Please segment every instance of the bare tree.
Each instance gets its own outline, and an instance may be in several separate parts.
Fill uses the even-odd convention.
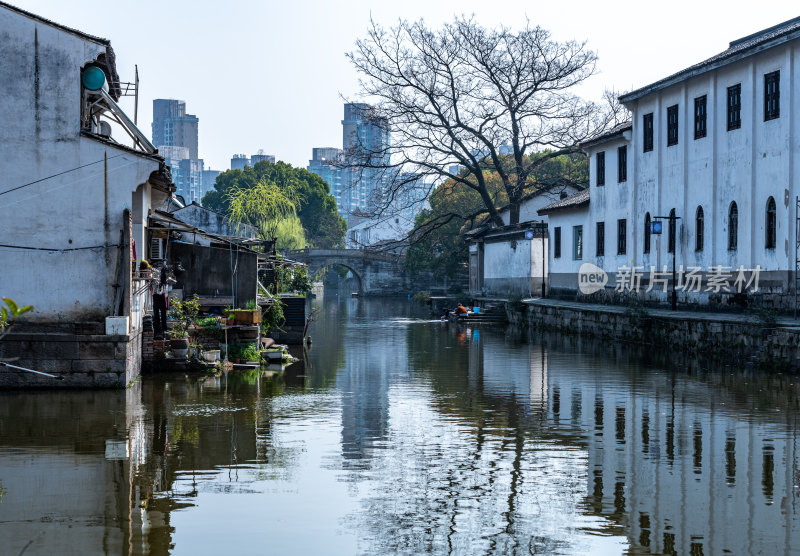
[[[387,31],[373,21],[366,37],[356,42],[356,49],[347,55],[360,74],[361,95],[372,103],[364,116],[391,130],[391,141],[380,145],[360,144],[346,155],[346,164],[373,178],[379,173],[382,190],[377,210],[385,210],[402,197],[412,175],[417,188],[422,177],[428,183],[438,184],[447,179],[479,193],[491,221],[502,226],[497,199],[487,186],[486,172],[499,176],[509,203],[512,224],[518,223],[520,203],[525,194],[538,187],[534,175],[538,166],[559,155],[577,152],[579,143],[613,126],[622,115],[611,94],[606,96],[607,105],[583,101],[574,94],[575,87],[595,73],[597,56],[582,42],[553,40],[548,31],[529,23],[519,32],[506,27],[488,29],[463,16],[435,31],[423,23],[402,21]]]

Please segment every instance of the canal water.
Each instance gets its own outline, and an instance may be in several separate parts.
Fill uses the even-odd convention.
[[[799,390],[797,378],[747,372],[721,362],[714,367],[645,350],[548,336],[524,336],[514,331],[440,323],[413,302],[327,297],[311,330],[313,348],[282,377],[266,378],[254,373],[209,377],[189,375],[146,376],[124,391],[0,393],[0,551],[4,554],[350,554],[800,554],[800,458],[798,438]]]

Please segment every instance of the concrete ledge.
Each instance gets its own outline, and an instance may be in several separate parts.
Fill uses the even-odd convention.
[[[791,319],[778,319],[776,326],[767,327],[751,315],[720,313],[675,312],[659,309],[633,311],[623,307],[587,304],[546,299],[528,300],[514,307],[507,306],[509,321],[513,324],[538,330],[579,335],[620,342],[640,344],[703,355],[741,366],[748,364],[777,369],[800,370],[800,325]]]

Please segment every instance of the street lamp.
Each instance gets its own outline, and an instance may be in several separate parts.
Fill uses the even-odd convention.
[[[677,221],[681,218],[676,216],[672,210],[670,216],[653,216],[655,222],[651,222],[651,233],[661,234],[661,219],[665,219],[669,221],[669,230],[670,234],[669,239],[672,240],[673,254],[672,277],[672,285],[671,308],[675,312],[677,309],[676,276],[676,261],[678,240],[677,239]]]

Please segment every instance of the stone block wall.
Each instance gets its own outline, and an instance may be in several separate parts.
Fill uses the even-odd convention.
[[[662,313],[653,316],[645,312],[636,313],[617,307],[601,307],[589,305],[584,308],[566,307],[533,302],[506,307],[510,324],[537,330],[590,337],[608,341],[637,344],[714,359],[737,366],[748,364],[769,368],[795,371],[800,370],[800,330],[790,327],[767,328],[745,316],[735,319],[728,315],[718,318],[704,314],[688,316],[685,312],[671,317]]]
[[[139,375],[141,363],[141,330],[131,335],[80,334],[63,332],[10,332],[0,343],[0,359],[9,360],[14,365],[59,376],[61,380],[0,366],[0,388],[123,388]]]

